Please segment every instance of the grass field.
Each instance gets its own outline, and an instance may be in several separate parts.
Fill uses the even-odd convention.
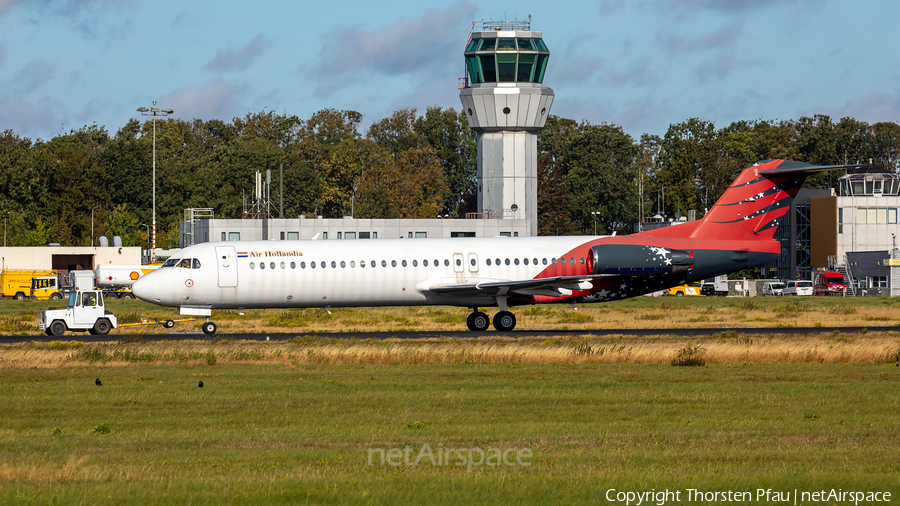
[[[900,326],[900,300],[887,297],[761,297],[743,298],[721,297],[668,297],[642,297],[602,304],[581,304],[576,311],[567,305],[545,305],[514,308],[518,321],[517,330],[573,330],[603,328],[711,328],[731,326],[775,327],[856,326]],[[253,332],[403,331],[466,330],[465,319],[470,309],[441,306],[422,307],[354,308],[331,308],[332,315],[321,309],[247,310],[243,316],[234,311],[215,311],[212,319],[219,327],[218,334]],[[61,304],[57,301],[1,301],[0,306],[0,335],[38,335],[38,317],[41,310]],[[110,300],[107,307],[119,317],[120,323],[137,322],[142,318],[179,319],[174,310],[134,300]],[[166,331],[160,327],[138,326],[113,330],[114,334],[160,333]],[[175,331],[198,331],[201,321],[176,324]]]
[[[7,504],[208,504],[233,503],[298,504],[400,504],[457,503],[604,504],[606,491],[688,490],[730,491],[835,489],[900,493],[898,449],[900,445],[900,369],[891,362],[866,364],[713,364],[702,367],[620,364],[529,364],[293,365],[289,364],[92,366],[1,370],[3,422],[0,428],[0,502]],[[465,466],[422,459],[416,466],[398,459],[382,464],[377,452],[404,451],[408,446],[414,462],[423,449],[467,449]],[[478,452],[492,449],[528,451],[512,465],[476,465]],[[104,386],[93,385],[99,375]]]
[[[536,328],[621,327],[622,335],[358,340],[329,338],[325,330],[462,329],[464,310],[449,308],[394,308],[249,312],[243,317],[226,312],[215,321],[236,331],[259,329],[298,333],[295,339],[276,342],[235,341],[224,337],[191,341],[144,342],[138,333],[125,333],[117,343],[82,343],[76,334],[51,343],[0,344],[0,504],[426,504],[430,503],[553,504],[607,504],[607,492],[679,491],[684,504],[690,489],[757,493],[758,488],[784,493],[829,490],[893,493],[893,502],[900,496],[900,433],[900,331],[763,336],[726,331],[708,337],[632,336],[627,327],[755,325],[892,325],[900,319],[900,306],[890,299],[679,299],[671,298],[643,298],[573,310],[555,305],[521,309],[520,324]],[[31,334],[31,312],[45,302],[0,302],[0,324]],[[172,317],[171,312],[132,301],[114,301],[112,310],[126,317]]]

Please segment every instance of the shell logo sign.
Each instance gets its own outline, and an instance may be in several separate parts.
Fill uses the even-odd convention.
[[[135,280],[137,280],[140,276],[141,275],[140,273],[136,271],[132,271],[130,274],[130,279],[134,281]]]

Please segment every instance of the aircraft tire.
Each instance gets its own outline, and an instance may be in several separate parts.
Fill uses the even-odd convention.
[[[66,325],[63,321],[59,320],[54,320],[50,325],[48,330],[49,330],[50,335],[57,336],[61,336],[65,334],[66,329]]]
[[[217,328],[215,324],[212,322],[205,322],[202,326],[202,330],[204,334],[211,335],[215,333]]]
[[[111,324],[109,320],[105,318],[101,318],[96,321],[94,326],[92,330],[93,335],[104,335],[108,334],[111,328]]]
[[[470,314],[467,319],[467,325],[470,331],[486,331],[490,324],[490,319],[485,313],[476,311]]]
[[[496,330],[501,331],[511,331],[515,328],[516,322],[516,318],[514,314],[508,311],[501,311],[494,315],[493,324]]]

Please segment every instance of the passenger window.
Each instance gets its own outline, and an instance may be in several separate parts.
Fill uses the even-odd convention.
[[[394,267],[398,266],[397,265],[397,262],[394,260],[391,261],[391,266]]]
[[[565,265],[566,263],[566,259],[564,258],[560,258],[560,263],[561,265]]]
[[[533,259],[533,264],[536,265],[538,264],[538,259],[536,258]],[[545,263],[546,265],[546,260]]]
[[[331,261],[331,266],[332,268],[336,268],[337,265],[335,261]]]
[[[549,264],[548,263],[547,259],[545,258],[542,259],[542,264],[545,265]]]
[[[575,265],[575,261],[574,257],[571,257],[570,260],[571,265]]]
[[[404,260],[403,259],[401,263],[402,267],[406,267],[407,266],[407,262],[408,261]]]
[[[361,261],[360,263],[360,267],[363,268],[365,268],[366,264],[366,261]]]
[[[528,265],[529,263],[529,261],[526,257],[523,261],[525,265]]]
[[[291,269],[295,269],[296,267],[296,263],[292,261],[290,264]]]
[[[316,268],[316,264],[315,262],[311,262],[310,265],[311,268],[314,269]]]
[[[444,265],[447,266],[449,266],[449,260],[445,259],[444,261]]]
[[[321,261],[320,266],[320,267],[324,269],[326,267],[326,263],[325,261]]]
[[[345,260],[340,262],[341,268],[345,268],[346,266]]]
[[[501,261],[498,257],[496,260],[495,258],[495,262],[497,266],[500,266],[501,265]]]
[[[274,262],[270,262],[269,267],[270,265],[270,269],[274,270],[275,268],[275,264]]]
[[[429,264],[428,265],[428,260],[426,259],[427,260],[423,260],[423,266],[427,267]]]
[[[261,262],[259,264],[260,269],[263,270],[265,269],[265,263]]]
[[[356,263],[355,261],[351,261],[350,264],[351,268],[355,268],[356,267]]]
[[[387,262],[384,260],[382,260],[381,263],[382,267],[386,267],[387,266]]]
[[[435,266],[439,266],[439,260],[435,259],[434,264]],[[445,265],[449,265],[449,263],[446,259],[445,261]]]
[[[280,265],[281,269],[285,269],[286,267],[286,266],[285,262],[281,262]]]
[[[519,265],[519,259],[517,258],[514,259],[514,264],[517,265]]]
[[[413,260],[412,263],[413,267],[417,267],[418,266],[418,262],[417,260]]]
[[[491,259],[487,258],[489,259],[486,259],[486,265],[490,266],[492,262],[491,263]]]
[[[558,264],[557,263],[557,259],[556,258],[552,258],[551,260],[551,264],[554,265]]]
[[[457,258],[455,263],[456,263],[457,266],[461,266],[462,262],[461,263],[461,259]]]
[[[305,262],[301,262],[300,265],[301,269],[305,269],[306,267],[306,266]]]
[[[510,265],[510,259],[506,258],[508,259],[505,259],[505,265]]]
[[[249,268],[250,266],[251,270],[254,270],[256,265],[256,264],[251,262],[249,265]]]
[[[374,268],[376,267],[376,263],[373,259],[370,263],[370,265],[373,269]]]

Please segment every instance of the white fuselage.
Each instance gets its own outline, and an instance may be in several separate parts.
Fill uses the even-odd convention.
[[[137,297],[154,303],[181,308],[183,314],[209,314],[208,309],[246,308],[372,306],[442,304],[466,306],[493,305],[496,297],[459,297],[433,293],[430,288],[439,285],[456,285],[584,274],[588,247],[580,247],[597,237],[570,237],[413,239],[266,241],[246,241],[206,243],[185,248],[165,266],[140,278],[132,287]]]

